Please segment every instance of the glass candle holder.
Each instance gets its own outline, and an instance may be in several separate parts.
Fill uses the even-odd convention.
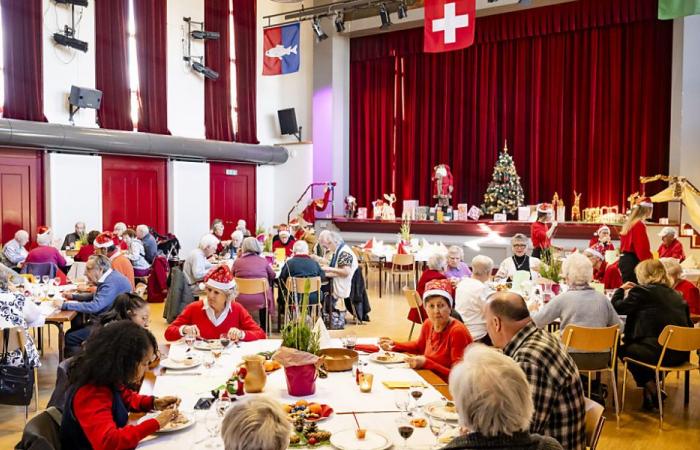
[[[373,374],[364,372],[360,374],[360,391],[364,393],[368,393],[371,392],[373,381]]]

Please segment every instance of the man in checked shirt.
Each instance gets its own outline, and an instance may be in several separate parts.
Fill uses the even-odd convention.
[[[502,348],[504,353],[517,361],[525,373],[532,388],[535,411],[530,429],[531,432],[550,436],[558,440],[565,449],[575,450],[586,448],[585,432],[585,408],[583,391],[578,371],[575,364],[557,338],[549,332],[537,328],[531,319],[524,299],[518,294],[511,292],[495,292],[488,299],[485,314],[487,331],[495,347]]]

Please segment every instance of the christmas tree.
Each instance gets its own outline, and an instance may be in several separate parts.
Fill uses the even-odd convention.
[[[484,202],[481,207],[482,211],[487,214],[492,214],[505,212],[509,214],[516,214],[518,207],[523,205],[524,201],[524,196],[522,187],[512,157],[509,155],[506,142],[502,151],[499,156],[493,171],[493,177],[484,195]]]

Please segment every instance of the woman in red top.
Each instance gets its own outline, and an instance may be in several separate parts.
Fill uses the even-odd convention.
[[[603,283],[605,289],[617,289],[623,284],[620,271],[616,263],[608,265],[603,256],[597,248],[589,248],[584,251],[584,253],[588,258],[590,260],[593,267],[593,277],[596,282]]]
[[[682,243],[677,238],[677,230],[672,227],[664,227],[658,235],[662,240],[662,242],[658,248],[659,258],[673,258],[678,260],[682,263],[685,259],[684,249]]]
[[[546,222],[550,222],[553,216],[553,210],[551,205],[544,203],[537,206],[537,219],[531,226],[531,238],[533,246],[532,256],[541,260],[543,252],[551,247],[551,237],[557,225],[556,221],[552,221],[550,228]]]
[[[273,239],[272,246],[273,252],[278,249],[284,248],[286,257],[291,257],[294,243],[296,242],[292,236],[287,226],[284,224],[279,226],[278,235]]]
[[[407,356],[406,361],[412,369],[430,369],[444,380],[448,379],[450,371],[453,365],[461,360],[465,349],[473,340],[464,324],[450,316],[454,303],[454,288],[448,279],[430,281],[427,285],[423,297],[428,317],[422,326],[420,335],[417,341],[405,342],[395,342],[389,338],[383,337],[379,339],[379,346],[386,351],[408,352],[418,356]]]
[[[94,254],[94,242],[96,238],[100,233],[99,231],[93,230],[88,233],[87,238],[87,245],[82,245],[80,249],[73,259],[77,262],[87,262],[88,258]]]
[[[122,450],[135,448],[142,439],[162,428],[177,416],[177,406],[181,400],[174,396],[158,397],[140,395],[130,389],[132,385],[140,383],[151,361],[155,359],[157,347],[156,339],[150,332],[132,321],[125,320],[113,323],[99,330],[87,341],[84,349],[72,362],[69,369],[69,380],[72,387],[65,405],[60,432],[62,448],[76,450]],[[153,410],[163,411],[154,418],[132,425],[127,425],[129,411],[147,412]]]
[[[600,252],[601,254],[605,255],[605,252],[609,250],[614,252],[615,248],[612,242],[610,228],[606,225],[601,225],[594,235],[594,237],[590,239],[588,247],[593,248]]]
[[[257,324],[243,306],[234,301],[236,294],[236,285],[232,274],[227,265],[220,265],[211,270],[204,278],[206,286],[206,300],[190,303],[165,331],[165,338],[169,341],[175,341],[186,335],[192,335],[208,339],[219,339],[222,334],[226,334],[232,341],[252,341],[266,338],[265,332]]]
[[[652,215],[653,209],[653,205],[648,197],[640,198],[625,222],[620,233],[621,245],[620,250],[621,254],[618,265],[622,276],[623,282],[632,282],[637,284],[637,279],[634,270],[639,262],[652,258],[647,231],[644,221]]]
[[[700,314],[700,291],[696,285],[687,280],[681,278],[683,270],[681,266],[676,259],[668,258],[662,258],[661,260],[671,281],[673,289],[680,293],[688,305],[690,313],[696,315]]]

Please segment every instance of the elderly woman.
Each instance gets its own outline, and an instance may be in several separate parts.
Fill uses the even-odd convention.
[[[127,250],[127,244],[123,240],[123,234],[127,229],[126,223],[121,222],[117,222],[114,226],[113,230],[114,240],[116,245],[122,250]]]
[[[199,286],[199,284],[207,273],[213,266],[208,260],[215,252],[219,241],[214,235],[208,234],[203,236],[200,240],[198,248],[194,249],[186,259],[183,268],[183,272],[192,290],[193,294],[198,294],[202,292]]]
[[[605,261],[603,254],[600,252],[599,247],[585,249],[584,252],[585,256],[587,256],[593,267],[593,279],[599,283],[603,283],[605,289],[618,289],[622,284],[622,277],[617,263],[609,264]]]
[[[276,275],[266,258],[261,256],[262,250],[260,242],[255,237],[249,237],[244,239],[241,247],[241,255],[237,258],[233,264],[232,269],[233,276],[239,278],[263,278],[267,279],[268,285],[268,289],[266,293],[253,294],[241,294],[237,297],[237,301],[250,313],[257,311],[258,318],[258,322],[263,329],[266,329],[267,323],[267,314],[268,308],[272,308],[274,304],[274,300],[272,288]]]
[[[610,229],[607,225],[603,225],[594,233],[594,237],[590,239],[588,247],[597,249],[601,254],[605,255],[605,251],[614,251],[615,249],[614,245],[612,242]]]
[[[136,276],[146,276],[151,266],[145,258],[145,250],[142,242],[137,237],[135,230],[131,229],[127,229],[123,235],[123,239],[129,249],[123,254],[131,261]]]
[[[421,298],[422,298],[427,283],[433,280],[441,280],[446,279],[445,272],[447,269],[447,258],[441,253],[434,253],[429,256],[427,263],[427,269],[423,271],[417,283],[416,291]],[[407,317],[409,321],[420,325],[426,316],[426,312],[423,306],[421,305],[417,308],[414,307],[410,309]]]
[[[87,261],[91,255],[95,254],[95,250],[94,241],[101,233],[97,230],[93,230],[88,233],[87,238],[87,245],[82,245],[80,249],[73,259],[77,262],[87,262]],[[117,237],[114,237],[115,246],[117,243]]]
[[[60,431],[62,449],[124,450],[135,448],[141,440],[162,428],[177,416],[177,406],[181,400],[174,396],[158,397],[139,395],[128,387],[140,383],[151,362],[155,360],[158,346],[155,337],[146,329],[131,321],[119,321],[101,329],[87,341],[84,351],[74,358],[68,371],[71,388],[66,401]],[[129,425],[129,411],[146,412],[154,410],[162,411],[156,417]]]
[[[27,231],[23,230],[19,230],[14,234],[14,238],[6,243],[3,248],[2,251],[3,260],[11,267],[17,267],[27,259],[28,252],[25,247],[29,241],[29,235]]]
[[[464,256],[464,250],[459,246],[454,245],[449,247],[447,258],[447,268],[444,273],[445,277],[449,279],[460,279],[469,277],[472,273],[467,264],[463,262]]]
[[[223,236],[225,227],[223,221],[217,218],[212,222],[211,228],[209,232],[218,239],[218,243],[216,253],[219,254],[223,252],[227,243],[223,242]]]
[[[284,450],[288,448],[291,431],[291,425],[280,403],[266,396],[260,396],[242,402],[238,402],[226,411],[221,427],[221,435],[223,439],[225,450]]]
[[[251,232],[247,229],[247,224],[245,220],[241,219],[239,219],[236,226],[236,230],[240,231],[243,233],[243,237],[247,237],[251,236]]]
[[[661,354],[662,348],[658,341],[658,337],[666,325],[692,327],[688,306],[679,293],[671,289],[671,282],[662,263],[657,260],[647,259],[638,264],[635,269],[635,276],[639,281],[639,285],[629,282],[625,283],[621,288],[616,290],[612,298],[612,303],[618,314],[627,315],[624,331],[624,341],[618,352],[620,358],[628,357],[651,364],[656,364]],[[638,386],[644,388],[643,409],[651,409],[656,408],[657,389],[654,370],[632,364],[628,366]],[[688,361],[690,353],[671,350],[665,352],[663,361],[664,365],[678,365]]]
[[[207,339],[218,339],[222,335],[226,335],[233,341],[252,341],[266,338],[265,332],[255,322],[243,306],[234,301],[237,291],[233,275],[226,265],[219,265],[205,276],[206,294],[206,299],[190,303],[165,331],[165,338],[169,341],[175,341],[186,335],[192,335]]]
[[[278,233],[275,237],[272,242],[272,246],[273,252],[279,249],[284,249],[286,257],[290,257],[292,255],[292,251],[295,240],[291,235],[289,228],[286,224],[279,225]]]
[[[513,256],[505,259],[501,263],[495,277],[496,281],[503,281],[512,280],[516,271],[523,271],[530,272],[530,278],[534,280],[539,277],[539,268],[541,264],[541,260],[533,256],[528,256],[526,253],[528,243],[528,239],[524,234],[518,233],[511,240],[511,244]]]
[[[661,238],[662,242],[658,248],[658,252],[659,258],[672,258],[676,259],[680,262],[684,261],[686,257],[684,251],[682,243],[677,239],[678,233],[677,229],[673,227],[664,227],[658,235]]]
[[[53,235],[49,232],[37,235],[37,242],[38,246],[29,252],[25,260],[24,264],[33,263],[51,263],[60,268],[66,267],[66,261],[58,249],[52,246]]]
[[[485,283],[490,279],[494,263],[492,259],[487,256],[481,255],[477,255],[471,261],[473,272],[470,278],[466,278],[461,280],[456,287],[455,302],[455,309],[460,315],[474,340],[482,342],[488,345],[491,343],[486,330],[486,321],[484,315],[484,308],[488,296],[492,291]]]
[[[18,327],[24,330],[24,335],[26,340],[25,347],[29,367],[33,368],[40,366],[39,356],[31,336],[28,331],[28,327],[33,326],[43,326],[43,319],[38,307],[30,300],[20,293],[11,290],[10,280],[11,272],[0,272],[0,273],[0,329]],[[6,357],[6,362],[11,366],[24,366],[24,361],[23,352],[18,349],[15,351],[9,352]]]
[[[236,230],[230,235],[231,239],[227,248],[225,252],[225,257],[230,258],[228,259],[235,260],[238,256],[238,254],[245,236],[240,230]]]
[[[689,307],[690,314],[700,314],[700,291],[696,285],[686,280],[681,278],[683,271],[681,266],[675,258],[662,258],[661,261],[671,282],[671,287],[682,295]]]
[[[452,440],[443,450],[496,449],[558,450],[563,448],[554,438],[529,433],[529,429],[534,407],[530,385],[524,372],[514,360],[493,349],[479,343],[468,347],[464,354],[464,360],[454,366],[450,375],[449,386],[458,414],[460,427],[466,431]]]
[[[386,351],[391,351],[411,353],[418,356],[407,356],[406,361],[412,369],[430,369],[443,379],[447,380],[451,369],[455,363],[461,360],[465,348],[472,342],[472,338],[464,324],[451,317],[451,312],[454,305],[454,290],[451,283],[447,280],[433,280],[427,284],[423,299],[428,318],[422,325],[420,336],[417,341],[405,342],[395,342],[389,338],[383,337],[379,339],[379,346]]]
[[[321,267],[327,277],[332,279],[332,294],[335,299],[345,299],[350,297],[351,292],[352,278],[358,266],[358,261],[356,256],[349,246],[344,242],[340,234],[327,230],[323,230],[319,235],[319,244],[328,252],[332,254],[330,263]]]

